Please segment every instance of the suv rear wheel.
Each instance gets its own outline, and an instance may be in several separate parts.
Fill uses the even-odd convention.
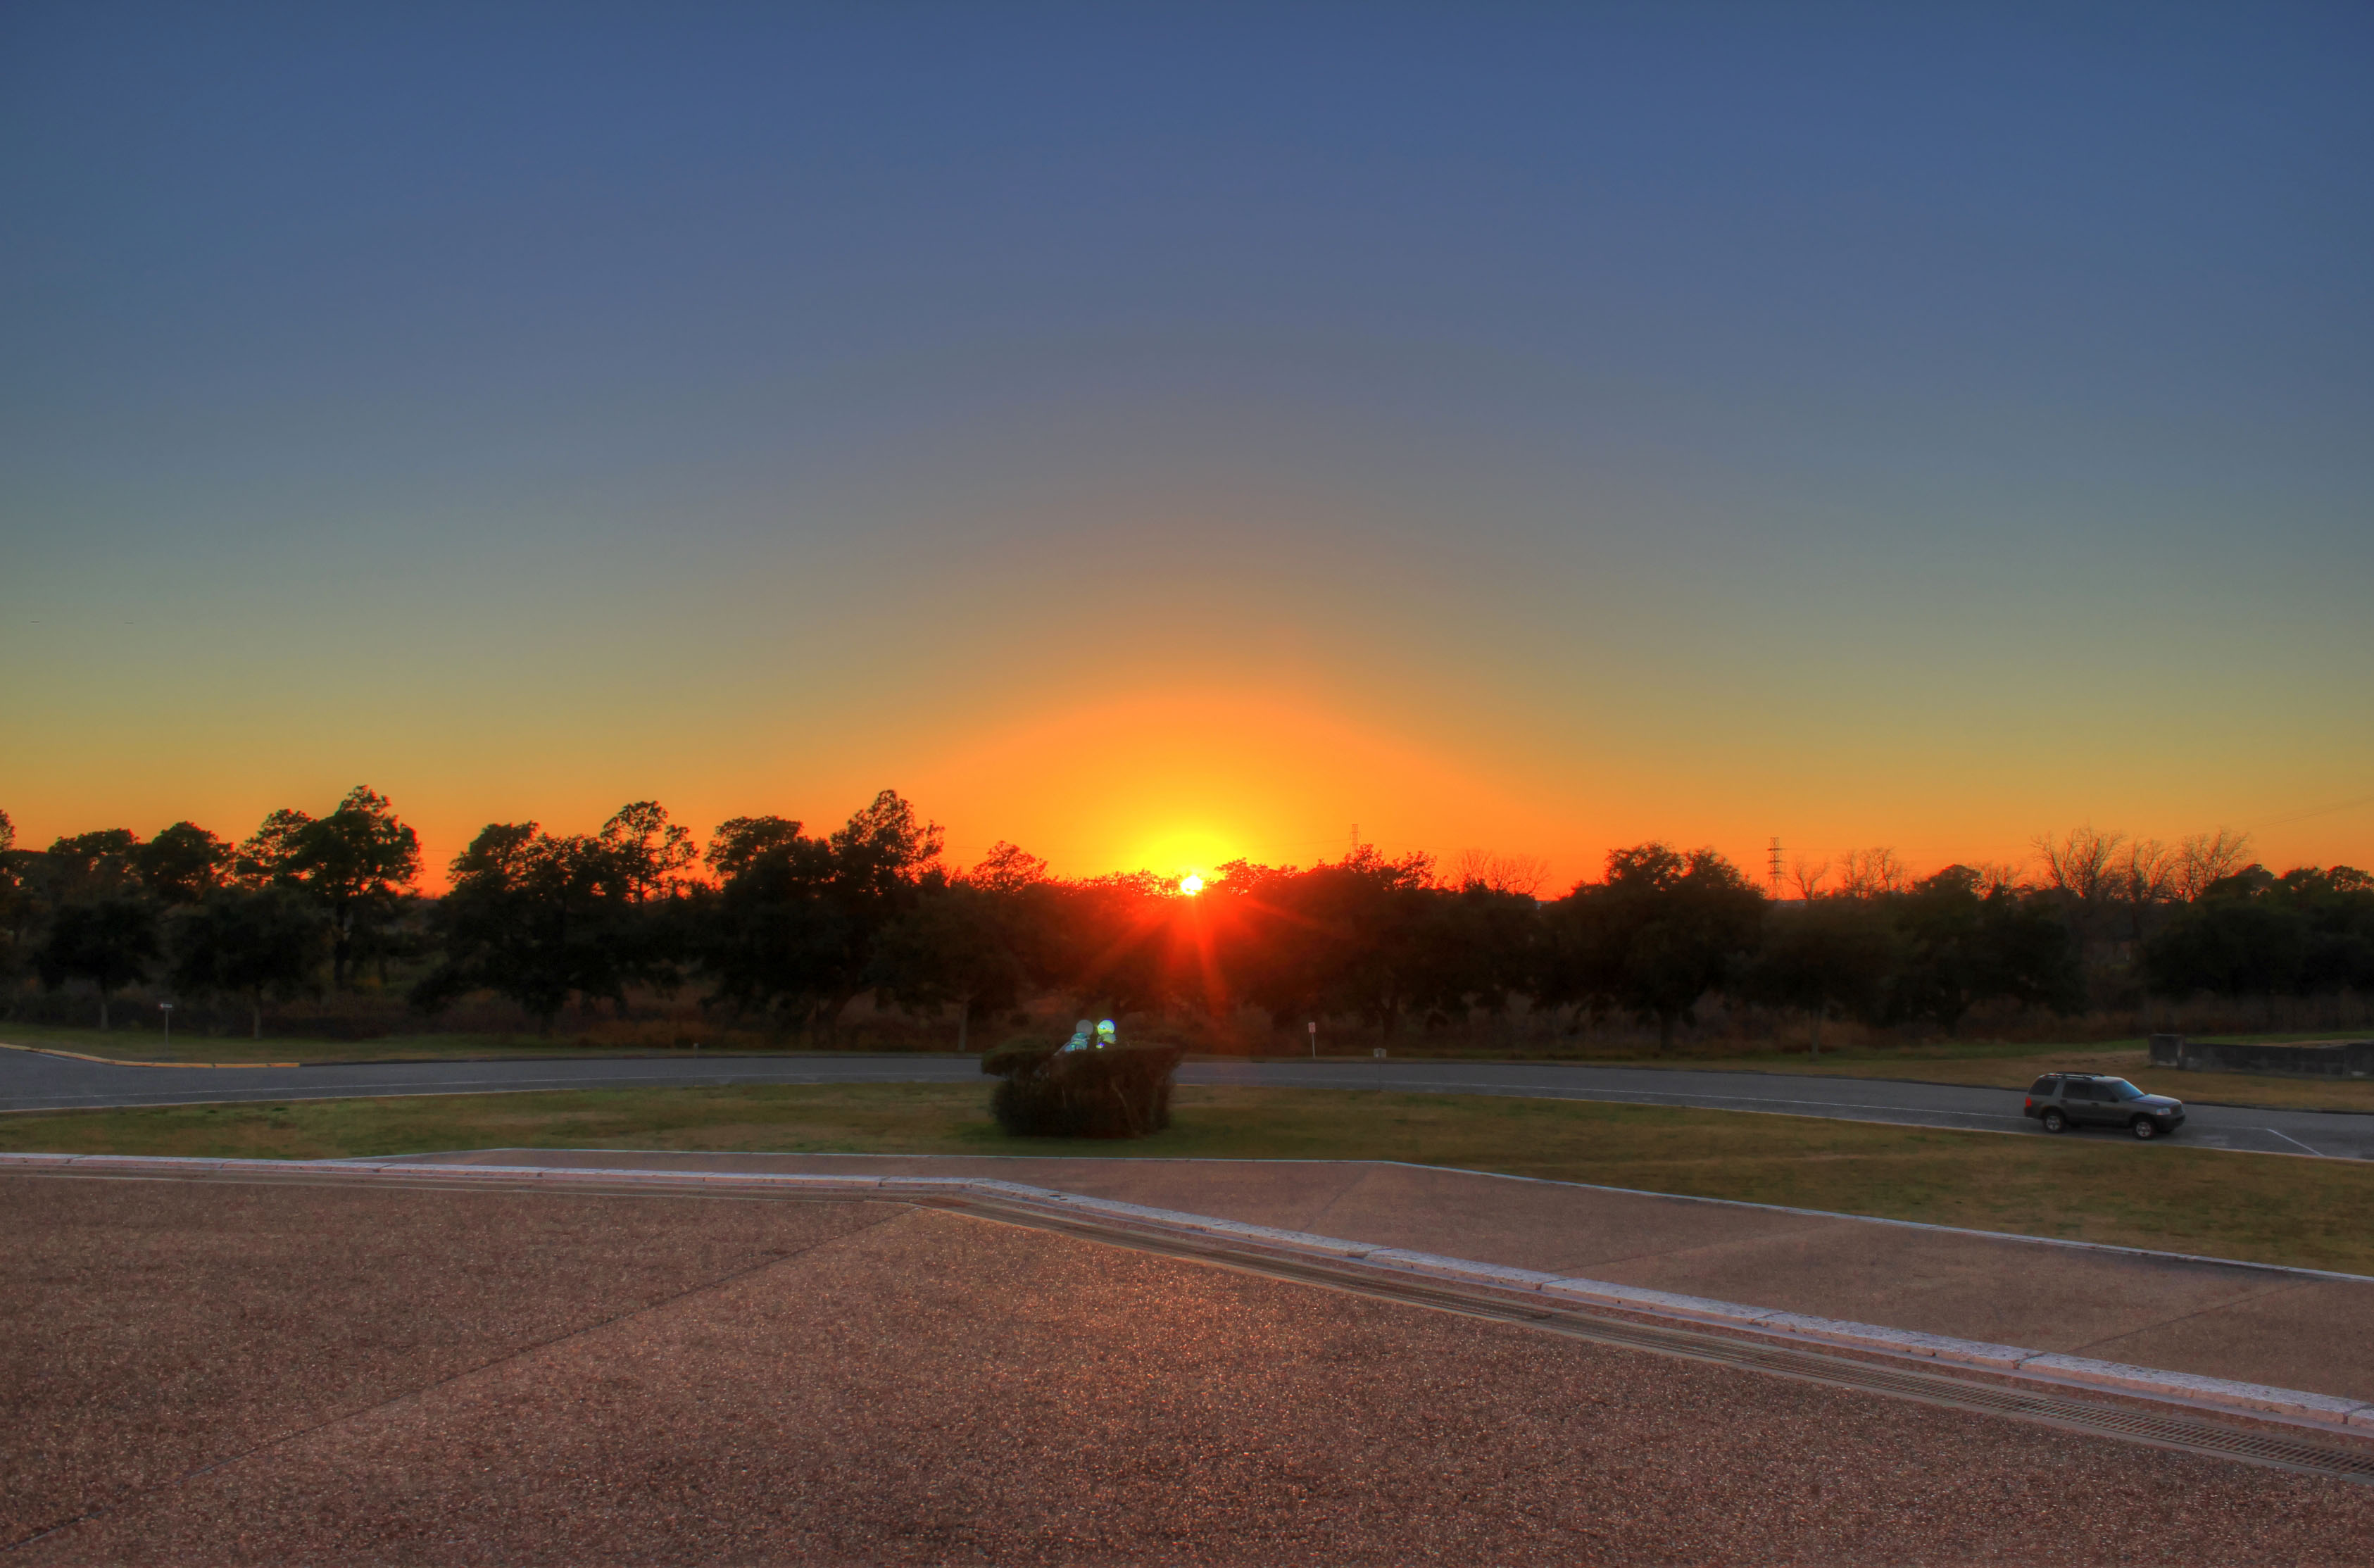
[[[2156,1124],[2147,1116],[2138,1115],[2132,1120],[2131,1128],[2133,1136],[2140,1140],[2150,1140],[2157,1135],[2158,1129]]]
[[[2066,1115],[2058,1107],[2049,1107],[2041,1113],[2040,1121],[2043,1128],[2047,1133],[2058,1134],[2063,1131],[2068,1125]]]

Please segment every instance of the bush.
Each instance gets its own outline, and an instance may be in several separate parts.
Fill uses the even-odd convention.
[[[1107,1138],[1143,1137],[1169,1126],[1172,1079],[1185,1047],[1172,1044],[1122,1045],[1073,1052],[1032,1040],[1008,1043],[983,1055],[982,1072],[1001,1079],[992,1096],[992,1113],[1010,1136]]]

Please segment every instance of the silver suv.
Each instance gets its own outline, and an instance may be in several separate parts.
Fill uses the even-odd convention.
[[[2030,1088],[2024,1105],[2024,1114],[2038,1118],[2046,1132],[2059,1133],[2073,1126],[2102,1125],[2125,1126],[2138,1140],[2172,1134],[2186,1118],[2182,1102],[2169,1097],[2147,1094],[2122,1078],[2096,1074],[2059,1073],[2042,1076]]]

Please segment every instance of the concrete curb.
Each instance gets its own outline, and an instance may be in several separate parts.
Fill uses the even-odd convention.
[[[112,1067],[210,1069],[272,1068],[293,1068],[303,1065],[296,1062],[242,1062],[239,1063],[154,1061],[112,1058],[47,1047],[30,1046],[0,1042],[0,1049],[50,1056]]]
[[[531,1181],[558,1186],[638,1186],[664,1191],[748,1190],[887,1197],[972,1197],[1049,1213],[1094,1217],[1121,1228],[1223,1240],[1289,1256],[1537,1297],[1544,1301],[1915,1361],[1960,1366],[2008,1377],[2374,1435],[2374,1401],[2311,1393],[1833,1319],[1275,1228],[982,1177],[659,1171],[646,1169],[100,1155],[0,1153],[0,1171],[165,1176],[182,1174],[431,1178],[447,1183]]]

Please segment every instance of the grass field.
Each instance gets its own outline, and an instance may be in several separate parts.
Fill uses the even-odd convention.
[[[2308,1109],[2374,1112],[2374,1080],[2323,1080],[2240,1074],[2184,1072],[2150,1067],[2146,1042],[2135,1041],[2063,1045],[1937,1043],[1810,1059],[1806,1055],[1763,1053],[1719,1061],[1700,1060],[1666,1064],[1709,1070],[1741,1069],[1826,1076],[1898,1079],[2023,1090],[2042,1072],[2059,1070],[2116,1073],[2132,1079],[2150,1091],[2167,1093],[2188,1101]],[[2230,1037],[2280,1041],[2286,1036]]]
[[[1172,1129],[1124,1145],[1005,1138],[987,1118],[985,1088],[968,1085],[784,1086],[374,1099],[25,1114],[0,1117],[0,1149],[283,1158],[360,1156],[493,1147],[1283,1159],[1386,1159],[2374,1274],[2374,1164],[2246,1154],[2129,1140],[2050,1139],[1650,1106],[1322,1091],[1181,1089]]]

